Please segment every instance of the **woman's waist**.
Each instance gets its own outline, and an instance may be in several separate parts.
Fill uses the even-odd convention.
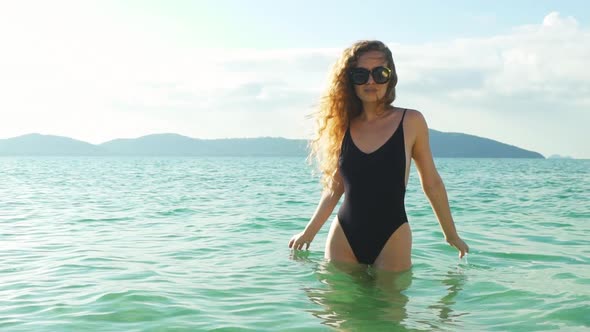
[[[338,211],[338,215],[351,218],[398,218],[401,216],[405,217],[406,215],[404,198],[399,199],[364,201],[360,202],[345,198]]]

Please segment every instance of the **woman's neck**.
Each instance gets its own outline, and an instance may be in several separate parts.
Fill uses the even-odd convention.
[[[390,105],[386,105],[379,103],[363,103],[363,111],[361,114],[361,118],[366,121],[370,122],[382,117],[389,110],[394,108]]]

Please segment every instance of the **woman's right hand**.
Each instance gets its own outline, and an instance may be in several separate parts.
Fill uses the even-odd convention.
[[[289,248],[291,248],[295,250],[302,250],[304,245],[306,245],[306,250],[309,249],[310,244],[313,240],[314,236],[311,236],[303,231],[293,236],[289,242]]]

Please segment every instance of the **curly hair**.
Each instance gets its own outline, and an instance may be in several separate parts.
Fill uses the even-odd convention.
[[[392,72],[388,85],[385,96],[382,100],[385,106],[392,104],[396,96],[395,89],[398,79],[391,52],[385,44],[376,40],[361,40],[344,50],[340,57],[333,66],[329,78],[329,84],[320,101],[319,106],[315,114],[316,129],[315,136],[309,143],[310,151],[307,162],[313,163],[314,158],[317,162],[322,175],[321,182],[324,189],[332,192],[334,183],[333,182],[338,166],[338,160],[340,153],[342,140],[350,121],[362,113],[362,103],[356,94],[349,77],[349,71],[357,65],[360,56],[370,51],[379,51],[383,53]]]

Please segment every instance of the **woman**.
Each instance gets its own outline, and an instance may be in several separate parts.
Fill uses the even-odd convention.
[[[316,119],[318,126],[317,137],[312,141],[310,158],[316,157],[322,172],[323,193],[317,208],[304,231],[292,237],[288,246],[298,251],[309,245],[330,215],[344,193],[345,198],[331,226],[325,249],[325,258],[331,261],[369,264],[378,269],[393,271],[402,271],[411,268],[411,251],[412,237],[404,206],[404,199],[411,159],[416,163],[423,189],[431,204],[448,243],[458,249],[462,258],[470,249],[458,235],[451,215],[445,187],[435,167],[429,144],[428,129],[425,119],[419,111],[393,107],[397,76],[391,52],[381,41],[360,41],[345,50],[333,69],[330,86],[321,102]]]

